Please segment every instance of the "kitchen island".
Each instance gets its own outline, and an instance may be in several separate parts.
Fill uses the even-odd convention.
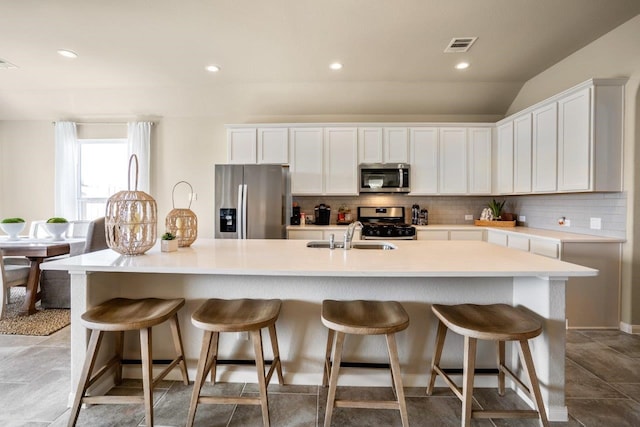
[[[71,339],[71,384],[76,384],[85,354],[88,335],[80,323],[80,315],[90,307],[112,297],[183,297],[188,301],[179,316],[190,374],[194,375],[202,333],[190,324],[190,314],[207,298],[281,298],[284,306],[277,327],[286,383],[321,384],[326,331],[320,320],[320,306],[323,299],[362,299],[397,300],[404,305],[412,320],[409,328],[397,336],[405,386],[426,386],[435,337],[436,321],[430,310],[431,303],[506,303],[525,307],[543,318],[544,330],[531,344],[546,406],[551,420],[567,420],[564,396],[565,316],[565,282],[569,276],[596,276],[597,270],[482,242],[436,241],[394,241],[395,250],[337,250],[307,248],[304,240],[223,240],[199,239],[191,247],[168,253],[160,252],[158,245],[142,256],[121,256],[110,249],[47,263],[41,268],[70,271],[71,277],[72,334]],[[386,362],[384,338],[380,337],[350,337],[345,344],[345,360],[351,362]],[[251,346],[244,334],[223,334],[220,344],[220,359],[251,358]],[[350,375],[346,368],[340,384],[363,385],[389,385],[388,371],[383,370],[366,375]],[[166,359],[172,356],[172,345],[159,337],[169,334],[168,324],[154,328],[154,359]],[[218,378],[223,381],[255,381],[255,373],[248,366],[220,368]],[[450,336],[443,366],[460,367],[462,360],[462,338]],[[495,368],[495,350],[491,343],[481,343],[478,348],[477,368]],[[136,336],[129,336],[125,344],[125,357],[138,359]],[[494,384],[493,377],[478,380],[477,385]],[[111,385],[105,382],[95,390],[99,393]],[[124,375],[137,376],[137,370],[129,370]]]

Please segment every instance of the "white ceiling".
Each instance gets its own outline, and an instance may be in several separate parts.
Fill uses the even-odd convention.
[[[131,116],[210,116],[387,115],[504,115],[523,82],[640,13],[640,0],[172,0],[57,0],[0,0],[0,58],[16,65],[17,69],[0,70],[0,120],[101,118]],[[444,54],[443,50],[453,37],[479,36],[469,53]],[[55,51],[62,48],[74,50],[80,57],[73,60],[60,57]],[[452,69],[461,58],[469,61],[472,67],[462,72]],[[223,70],[215,75],[204,71],[205,65],[218,64]],[[340,72],[329,71],[328,65],[335,60],[345,64]]]

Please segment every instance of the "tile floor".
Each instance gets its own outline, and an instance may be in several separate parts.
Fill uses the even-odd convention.
[[[613,331],[582,330],[568,332],[566,365],[567,373],[567,401],[570,417],[569,423],[552,423],[553,426],[617,426],[640,426],[640,336]],[[49,337],[35,337],[0,335],[0,424],[4,427],[65,426],[68,418],[67,400],[69,387],[69,327]],[[275,386],[269,387],[272,426],[317,426],[323,423],[327,390],[316,386]],[[406,394],[411,426],[459,426],[460,405],[451,392],[438,388],[432,397],[425,397],[423,388],[408,388]],[[178,382],[165,381],[155,393],[155,420],[157,426],[183,426],[186,419],[191,388]],[[136,426],[144,424],[144,414],[140,405],[98,405],[81,410],[78,426]],[[261,420],[259,407],[226,405],[222,406],[202,405],[197,411],[196,426],[260,426]],[[400,418],[397,411],[385,410],[335,409],[333,426],[400,426]],[[477,389],[475,395],[477,405],[496,408],[506,403],[520,405],[525,404],[511,392],[499,402],[495,390]],[[255,384],[219,384],[205,386],[213,393],[249,394],[257,392]],[[391,388],[339,388],[341,395],[391,398]],[[473,426],[538,426],[535,420],[473,420]],[[139,381],[129,380],[110,392],[121,394],[138,393]]]

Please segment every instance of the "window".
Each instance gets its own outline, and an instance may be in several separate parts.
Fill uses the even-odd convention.
[[[77,206],[79,219],[89,220],[104,216],[108,198],[117,192],[127,189],[128,163],[128,147],[126,138],[120,139],[78,139],[78,177]]]

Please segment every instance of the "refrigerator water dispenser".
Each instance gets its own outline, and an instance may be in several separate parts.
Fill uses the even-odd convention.
[[[236,231],[237,217],[236,212],[238,211],[234,208],[220,208],[220,222],[219,220],[220,227],[220,232],[228,232],[235,233]]]

